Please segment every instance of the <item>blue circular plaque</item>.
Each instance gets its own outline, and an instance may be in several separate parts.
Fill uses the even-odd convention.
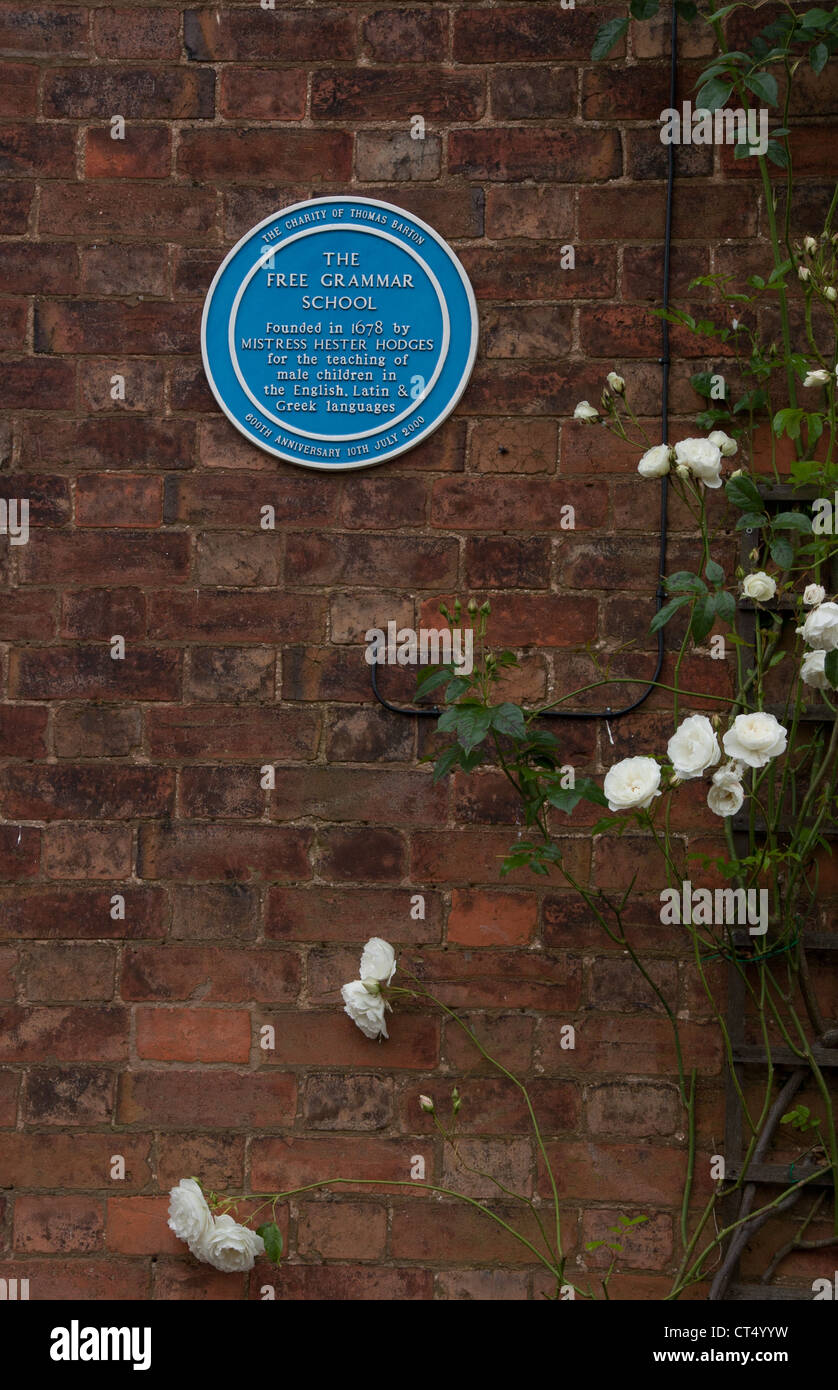
[[[377,200],[344,196],[300,202],[275,213],[246,234],[224,259],[207,294],[202,321],[202,353],[206,374],[216,399],[233,424],[256,445],[282,459],[311,468],[336,471],[371,466],[404,452],[434,431],[454,408],[469,380],[477,349],[477,312],[473,290],[458,257],[431,227],[405,210]]]

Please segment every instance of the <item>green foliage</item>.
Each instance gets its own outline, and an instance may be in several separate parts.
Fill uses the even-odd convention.
[[[283,1242],[281,1233],[275,1221],[271,1221],[262,1225],[257,1228],[257,1234],[263,1238],[267,1258],[275,1265],[280,1266],[283,1247]]]

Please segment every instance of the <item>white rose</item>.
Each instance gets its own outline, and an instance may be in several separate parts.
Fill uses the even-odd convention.
[[[811,273],[808,267],[800,266],[798,268],[798,276],[802,281],[807,282],[810,278]]]
[[[744,790],[740,782],[741,766],[735,763],[718,770],[713,776],[707,799],[709,808],[716,815],[725,817],[737,814],[744,802]]]
[[[647,808],[655,797],[660,795],[659,788],[661,772],[659,765],[653,758],[640,756],[624,759],[609,770],[604,780],[604,792],[608,800],[610,810],[614,812],[622,810]]]
[[[663,476],[669,473],[671,465],[671,451],[669,445],[661,444],[650,449],[644,454],[639,463],[637,471],[645,478],[655,478]]]
[[[709,718],[704,715],[693,715],[684,719],[667,744],[667,752],[676,776],[683,781],[702,776],[705,771],[720,761],[721,753],[715,732]]]
[[[586,399],[577,405],[574,412],[574,418],[579,420],[590,421],[599,418],[599,412]]]
[[[168,1225],[177,1237],[190,1245],[199,1240],[212,1228],[212,1216],[200,1186],[193,1178],[182,1179],[179,1184],[171,1190],[170,1197]]]
[[[696,438],[689,438],[675,445],[676,462],[688,467],[692,475],[702,481],[709,488],[716,489],[722,487],[721,468],[722,455],[719,447],[708,440]]]
[[[826,652],[822,650],[814,650],[807,653],[802,662],[800,675],[802,680],[811,687],[822,690],[833,688],[826,677],[825,668]]]
[[[625,391],[625,380],[615,372],[611,371],[607,377],[607,383],[611,390],[616,394],[622,395]]]
[[[395,955],[393,947],[384,939],[373,937],[366,943],[361,958],[359,971],[361,980],[375,980],[381,983],[389,984],[396,970]]]
[[[200,1260],[223,1272],[247,1271],[253,1268],[256,1256],[265,1253],[264,1241],[255,1231],[236,1222],[228,1213],[215,1219],[209,1232],[190,1246],[193,1254]]]
[[[742,590],[745,597],[760,602],[768,601],[776,595],[776,581],[765,572],[760,571],[745,576],[742,586]]]
[[[359,980],[343,986],[341,992],[347,1014],[368,1038],[376,1039],[380,1036],[388,1038],[385,1017],[386,1002],[379,992],[371,993],[363,982]]]
[[[808,234],[804,239],[803,246],[807,253],[812,254],[817,250],[818,243],[814,237]]]
[[[816,584],[809,584],[804,591],[803,598],[804,605],[808,607],[815,607],[822,603],[826,597],[826,592],[823,586]]]
[[[804,388],[812,387],[818,385],[824,385],[828,383],[830,379],[830,373],[823,369],[816,369],[808,372],[804,379],[803,384]]]
[[[831,302],[838,300],[838,290],[832,286],[827,286],[824,292],[827,299]]]
[[[732,457],[738,452],[738,442],[722,431],[715,431],[709,435],[709,442],[717,447],[724,457]]]
[[[812,648],[830,651],[838,647],[838,605],[834,602],[822,602],[808,614],[802,627],[797,629],[798,634],[802,635],[806,643]]]
[[[758,711],[737,716],[732,726],[723,737],[724,750],[729,757],[755,768],[763,767],[772,759],[786,751],[787,731],[772,714]]]

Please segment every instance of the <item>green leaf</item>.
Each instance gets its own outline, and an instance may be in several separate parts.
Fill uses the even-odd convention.
[[[708,594],[699,600],[694,607],[690,627],[690,632],[694,642],[698,645],[707,637],[715,622],[716,612],[715,595]]]
[[[736,524],[736,531],[753,530],[759,530],[769,524],[769,517],[763,513],[757,513],[749,512],[740,517]]]
[[[725,487],[726,496],[730,502],[741,510],[750,513],[755,513],[762,510],[763,504],[759,492],[754,484],[745,474],[729,479]]]
[[[712,560],[708,560],[705,569],[705,577],[712,585],[718,585],[724,581],[724,570],[718,563]]]
[[[462,751],[459,744],[455,743],[445,749],[438,759],[435,765],[432,779],[434,784],[449,774],[452,768],[460,764],[462,756]]]
[[[786,169],[789,167],[789,157],[786,148],[776,140],[769,140],[766,152],[767,157],[777,168]]]
[[[690,595],[684,595],[669,601],[656,613],[651,621],[649,630],[652,634],[665,626],[678,610],[690,601]]]
[[[781,537],[771,538],[769,547],[772,558],[777,565],[782,569],[787,570],[792,565],[794,557],[794,551],[792,546],[789,541]]]
[[[799,512],[792,511],[780,513],[773,517],[771,524],[773,530],[792,530],[812,534],[812,523],[810,518]]]
[[[736,602],[732,594],[725,591],[720,591],[714,596],[716,613],[719,618],[728,623],[733,623],[736,611]]]
[[[838,648],[826,653],[824,667],[824,671],[827,679],[832,686],[838,688]]]
[[[697,17],[698,11],[698,7],[694,0],[675,0],[675,7],[679,17],[690,23]]]
[[[687,571],[680,571],[667,578],[664,582],[668,592],[685,592],[701,594],[705,593],[707,586],[699,576]]]
[[[595,62],[605,57],[624,35],[628,29],[629,21],[627,17],[611,19],[601,26],[598,32],[590,55]]]
[[[825,43],[819,43],[810,50],[809,57],[810,65],[815,74],[820,74],[829,59],[829,50]]]
[[[511,703],[505,703],[491,710],[490,727],[499,733],[504,734],[514,739],[525,739],[527,733],[524,715],[521,708]]]
[[[470,679],[465,677],[459,677],[451,681],[446,688],[445,693],[445,698],[447,702],[451,703],[458,699],[468,691],[471,687],[472,683]]]
[[[276,1265],[280,1265],[283,1247],[283,1242],[281,1233],[275,1222],[269,1222],[257,1228],[257,1234],[262,1237],[265,1247],[265,1251],[269,1260]]]
[[[426,670],[417,675],[416,690],[417,698],[426,695],[451,678],[452,671],[450,667]]]
[[[659,7],[659,0],[631,0],[630,9],[633,18],[643,21],[653,18],[658,13]]]
[[[772,74],[765,72],[756,72],[745,78],[745,84],[752,93],[760,100],[774,107],[778,101],[778,93],[777,80]]]
[[[733,83],[718,77],[713,77],[701,86],[696,97],[696,109],[703,109],[711,112],[724,106],[733,89]]]

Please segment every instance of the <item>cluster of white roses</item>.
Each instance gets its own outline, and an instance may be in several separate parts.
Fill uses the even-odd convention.
[[[826,591],[821,585],[810,584],[803,593],[803,604],[811,609],[802,626],[795,629],[811,650],[805,654],[801,668],[801,679],[813,688],[824,690],[834,688],[826,677],[825,664],[827,653],[838,648],[838,603],[831,601],[826,602]]]
[[[374,937],[367,942],[361,955],[359,971],[360,978],[343,986],[341,991],[346,1013],[369,1039],[388,1037],[384,1012],[393,1010],[382,991],[390,984],[396,970],[395,953],[392,946],[382,938]]]
[[[708,793],[708,807],[717,815],[725,817],[737,814],[745,800],[742,779],[745,766],[759,768],[786,750],[787,731],[771,713],[758,712],[738,715],[721,741],[729,761],[712,775],[712,784]],[[701,777],[720,762],[722,755],[717,736],[710,719],[704,715],[692,715],[684,719],[668,742],[667,752],[674,774],[673,784]],[[604,791],[611,811],[647,809],[660,794],[661,766],[653,757],[637,756],[622,760],[610,769],[605,778]]]
[[[199,1260],[225,1272],[247,1271],[253,1267],[256,1256],[265,1253],[264,1241],[257,1232],[236,1222],[229,1214],[213,1217],[199,1183],[193,1178],[184,1179],[171,1190],[168,1225],[177,1237],[186,1242],[192,1254]]]
[[[722,466],[723,458],[735,456],[738,448],[737,442],[722,431],[714,431],[707,439],[689,438],[673,446],[661,444],[649,449],[640,460],[637,470],[643,478],[659,478],[669,474],[673,467],[680,478],[691,477],[703,483],[708,488],[717,489],[722,486]]]

